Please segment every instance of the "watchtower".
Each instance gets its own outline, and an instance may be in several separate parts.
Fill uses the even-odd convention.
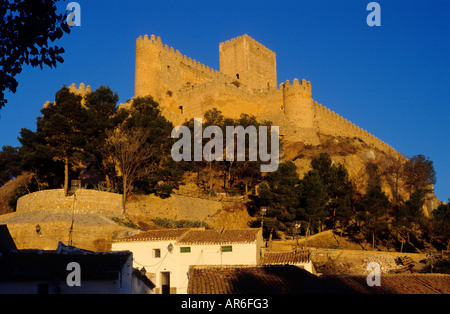
[[[280,84],[280,88],[283,92],[283,107],[286,117],[295,125],[305,128],[313,129],[313,103],[311,89],[311,82],[302,79],[301,84],[298,79],[294,79],[292,85],[289,80],[284,83]]]
[[[251,89],[263,89],[265,90],[277,88],[276,55],[275,53],[247,35],[243,35],[219,44],[220,64],[220,72],[232,77],[246,85]]]

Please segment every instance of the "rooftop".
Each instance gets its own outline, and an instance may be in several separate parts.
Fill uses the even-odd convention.
[[[178,243],[189,244],[211,244],[234,243],[251,243],[256,241],[258,232],[260,232],[260,228],[253,228],[251,229],[232,229],[228,230],[226,229],[221,231],[217,230],[205,230],[201,231],[197,230],[191,230],[181,237],[178,241]]]
[[[316,276],[298,267],[290,265],[264,265],[256,266],[235,265],[231,266],[192,266],[189,271],[188,293],[193,294],[250,294],[254,293],[269,294],[387,294],[450,294],[450,275],[442,274],[390,274],[381,276],[381,286],[375,286],[371,287],[367,285],[366,276],[351,276],[347,275],[337,276]]]
[[[310,261],[310,252],[307,250],[301,250],[297,251],[283,252],[265,251],[264,254],[263,253],[259,262],[260,265],[283,265],[288,264],[293,265],[297,264],[306,263]]]
[[[114,240],[113,242],[138,242],[159,241],[172,240],[176,240],[191,229],[158,229],[156,230],[151,230],[133,235],[128,237],[120,238]]]
[[[12,250],[0,253],[0,281],[5,280],[32,279],[47,279],[61,276],[66,277],[68,273],[67,269],[67,265],[72,262],[77,262],[80,266],[82,270],[82,277],[85,279],[117,279],[125,264],[133,253],[126,251],[122,251],[103,253],[92,252],[60,245],[56,251],[33,250]]]
[[[313,287],[316,283],[316,277],[307,271],[298,267],[290,265],[251,266],[241,265],[236,265],[232,266],[192,266],[189,271],[188,294],[250,294],[254,293],[261,294],[287,294],[306,293],[314,291]]]
[[[201,244],[246,243],[251,243],[257,240],[257,236],[260,231],[261,230],[258,228],[213,230],[207,230],[203,228],[193,228],[189,229],[185,228],[186,229],[165,229],[151,230],[128,237],[116,239],[113,242],[139,242],[158,241],[173,240],[181,244]]]

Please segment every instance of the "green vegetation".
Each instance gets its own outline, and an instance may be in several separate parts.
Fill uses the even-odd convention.
[[[157,217],[153,219],[152,218],[152,222],[159,226],[172,229],[175,228],[189,228],[204,227],[207,229],[211,228],[205,223],[205,222],[197,220],[176,220],[168,218],[163,218]]]
[[[383,191],[381,185],[381,172],[376,164],[371,163],[367,164],[366,171],[369,178],[367,187],[364,193],[357,192],[349,178],[347,171],[342,164],[335,165],[325,152],[311,160],[311,169],[300,180],[293,162],[282,163],[276,172],[268,174],[261,183],[258,196],[253,196],[249,206],[258,218],[254,225],[259,227],[263,218],[264,235],[271,237],[279,231],[290,234],[297,233],[308,235],[326,230],[339,231],[353,237],[362,234],[374,249],[378,246],[394,248],[400,251],[414,251],[424,249],[426,245],[431,245],[438,249],[448,249],[450,234],[450,210],[449,205],[442,204],[433,212],[430,218],[425,217],[422,209],[428,189],[423,189],[430,186],[435,179],[432,163],[425,167],[419,167],[411,164],[423,162],[424,158],[412,158],[405,163],[406,167],[414,168],[418,177],[423,179],[417,181],[409,198],[393,203]],[[267,208],[264,218],[259,211],[263,206]],[[300,229],[295,231],[295,225],[299,225]],[[405,170],[404,178],[408,175]]]
[[[158,104],[150,97],[140,97],[130,100],[130,109],[118,109],[117,102],[120,97],[108,87],[102,86],[83,98],[64,87],[55,94],[55,101],[41,109],[42,116],[37,118],[36,132],[25,128],[20,131],[20,148],[4,146],[0,153],[0,186],[28,172],[27,183],[11,187],[0,202],[15,208],[18,198],[28,192],[63,187],[67,193],[71,179],[81,180],[84,187],[123,194],[123,208],[125,213],[128,196],[132,194],[154,194],[166,199],[189,176],[198,189],[211,196],[219,195],[248,196],[247,209],[257,219],[254,226],[264,226],[264,236],[271,237],[281,233],[308,235],[327,230],[356,237],[364,236],[374,249],[378,246],[394,248],[401,251],[413,251],[431,245],[439,249],[450,247],[450,209],[448,204],[441,204],[427,219],[422,210],[426,197],[436,180],[432,161],[421,154],[406,160],[387,156],[381,164],[367,162],[364,175],[368,177],[364,191],[357,191],[355,183],[350,180],[347,169],[341,164],[335,164],[328,153],[320,153],[311,160],[311,169],[300,178],[294,162],[281,162],[276,172],[260,173],[261,160],[249,161],[248,144],[245,151],[246,161],[215,161],[175,162],[171,157],[171,148],[176,139],[170,137],[174,126],[162,115]],[[204,114],[202,127],[219,126],[225,134],[226,126],[272,126],[270,121],[258,122],[254,116],[243,114],[237,119],[225,118],[219,110],[213,109]],[[153,223],[168,228],[206,226],[203,221],[177,221],[165,218],[155,218]],[[334,145],[336,152],[356,153],[354,139],[340,137],[338,141],[327,141],[325,145]],[[296,157],[301,159],[307,149],[312,157],[313,147],[306,144]],[[194,123],[192,118],[183,124],[192,130]],[[390,187],[392,196],[388,197],[382,187]],[[267,210],[262,217],[261,210],[264,206]],[[204,138],[203,146],[211,139]]]

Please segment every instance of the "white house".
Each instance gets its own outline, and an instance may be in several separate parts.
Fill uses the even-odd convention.
[[[133,266],[137,268],[143,268],[154,276],[152,280],[156,286],[155,293],[187,293],[189,277],[189,266],[194,265],[257,265],[260,259],[263,240],[260,228],[251,229],[217,230],[206,230],[202,228],[194,228],[192,229],[170,229],[152,230],[128,237],[114,240],[112,246],[112,250],[128,250],[133,252]]]

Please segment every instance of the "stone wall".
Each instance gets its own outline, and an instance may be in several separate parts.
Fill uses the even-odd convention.
[[[106,215],[118,215],[122,214],[122,195],[118,194],[100,191],[84,189],[77,189],[74,195],[65,197],[63,189],[56,189],[52,190],[47,190],[31,193],[19,198],[16,213],[23,213],[32,211],[47,210],[51,210],[55,212],[60,212],[73,211],[77,213],[90,213],[88,212],[102,213]]]
[[[15,222],[8,222],[6,223],[13,239],[18,249],[33,249],[54,250],[58,247],[58,242],[62,242],[66,245],[70,244],[69,239],[71,239],[71,245],[80,248],[93,251],[105,252],[111,250],[112,233],[125,229],[113,223],[92,224],[88,224],[76,222],[72,225],[70,220],[64,221],[56,220],[54,221],[45,221]],[[36,232],[36,225],[40,226],[40,231]]]
[[[322,105],[314,102],[313,108],[315,116],[314,118],[317,124],[318,132],[331,135],[355,138],[359,138],[369,145],[373,145],[380,150],[390,154],[398,155],[398,153],[390,146],[365,130],[361,128]]]
[[[193,220],[204,221],[210,226],[217,229],[225,228],[229,229],[234,228],[247,228],[253,219],[248,213],[245,204],[232,202],[218,201],[183,195],[173,194],[168,198],[162,199],[154,195],[144,195],[138,196],[127,204],[127,215],[134,220],[141,218],[148,220],[155,218],[168,218],[176,220]]]

